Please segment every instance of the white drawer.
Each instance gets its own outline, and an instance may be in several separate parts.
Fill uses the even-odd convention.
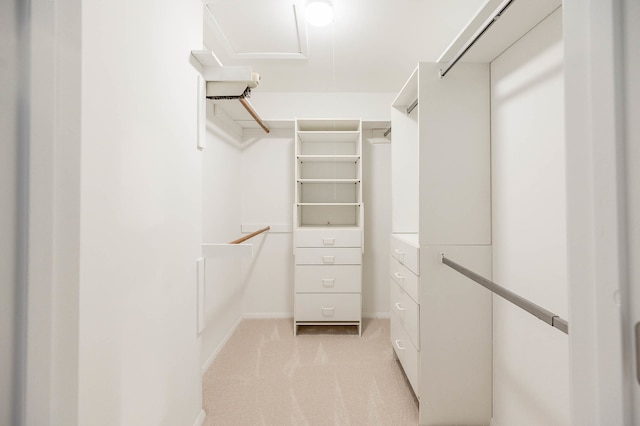
[[[316,264],[321,265],[345,265],[349,264],[354,265],[361,265],[362,253],[361,248],[296,248],[295,261],[297,265],[312,265]]]
[[[420,275],[419,266],[419,246],[414,243],[408,241],[401,236],[404,234],[392,234],[391,239],[391,255],[417,275]],[[406,234],[412,236],[415,234]]]
[[[361,265],[302,265],[295,267],[295,291],[298,293],[361,293]]]
[[[313,229],[297,230],[295,236],[296,247],[361,247],[362,242],[361,231],[358,229],[343,229],[330,228],[326,229]]]
[[[417,349],[420,349],[419,330],[419,305],[414,302],[392,279],[390,285],[390,294],[391,310],[405,330],[407,334]]]
[[[416,396],[419,397],[418,377],[419,353],[408,337],[405,330],[400,324],[395,316],[391,314],[390,323],[390,329],[391,343],[396,354],[405,372],[405,374],[411,385]]]
[[[390,260],[390,276],[416,303],[419,303],[419,277],[403,265],[395,258],[391,257]]]
[[[359,294],[295,294],[295,321],[361,321],[361,295]]]

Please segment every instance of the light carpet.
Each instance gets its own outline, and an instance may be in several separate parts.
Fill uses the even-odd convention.
[[[368,425],[418,425],[418,404],[395,357],[389,339],[389,319],[368,319],[364,321],[362,338],[358,336],[356,326],[299,326],[298,336],[294,338],[292,319],[243,320],[203,377],[203,403],[206,414],[205,425],[235,426],[268,425]]]

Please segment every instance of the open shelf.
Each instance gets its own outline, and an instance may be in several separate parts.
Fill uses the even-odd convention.
[[[359,139],[360,133],[359,131],[298,131],[298,136],[301,142],[306,143],[312,142],[331,143],[344,143],[355,142]]]
[[[294,226],[300,227],[313,226],[362,226],[362,206],[361,121],[348,119],[296,119],[295,168],[295,215]]]
[[[360,159],[360,155],[298,155],[297,157],[300,163],[333,163],[331,162],[340,163],[357,163]]]
[[[342,132],[361,132],[361,121],[358,119],[297,119],[297,126],[298,132],[335,132],[337,131]]]
[[[301,203],[297,205],[297,227],[319,226],[326,227],[338,226],[343,227],[347,226],[352,227],[356,227],[360,226],[360,210],[362,206],[357,203]]]
[[[473,46],[464,56],[462,62],[490,63],[510,46],[557,9],[562,6],[562,0],[536,0],[532,1],[514,1],[503,14],[491,27]],[[465,48],[470,42],[494,16],[505,0],[488,0],[476,15],[458,35],[437,60],[438,63],[446,64],[454,59],[458,52]]]
[[[341,184],[346,183],[359,183],[361,179],[345,179],[335,178],[337,179],[331,178],[321,178],[317,179],[311,178],[305,178],[296,180],[300,183],[329,183],[327,184],[337,183]]]

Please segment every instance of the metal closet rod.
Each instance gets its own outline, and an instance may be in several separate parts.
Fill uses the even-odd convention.
[[[510,0],[504,5],[482,29],[471,41],[470,43],[465,46],[463,50],[458,53],[445,69],[440,71],[441,78],[444,77],[471,48],[486,32],[502,15],[511,5],[516,0]]]
[[[496,294],[526,311],[535,316],[539,319],[567,334],[568,334],[568,322],[557,315],[522,297],[516,294],[468,269],[446,258],[443,252],[441,262],[462,274]]]
[[[417,98],[407,109],[406,112],[408,116],[416,107],[417,107],[419,102]]]

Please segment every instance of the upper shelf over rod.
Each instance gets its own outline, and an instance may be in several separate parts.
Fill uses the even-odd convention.
[[[464,56],[464,62],[488,63],[492,61],[520,38],[557,9],[562,6],[562,0],[488,0],[476,15],[454,40],[440,57],[437,62],[447,65],[440,71],[443,76]]]

